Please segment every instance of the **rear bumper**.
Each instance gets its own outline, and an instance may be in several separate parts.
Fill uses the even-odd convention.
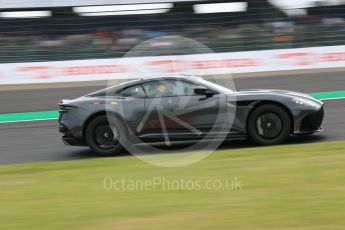
[[[83,140],[72,137],[64,137],[66,136],[62,137],[62,140],[65,145],[74,146],[87,146],[87,145]]]
[[[77,138],[74,136],[73,135],[71,131],[63,125],[60,124],[59,128],[59,132],[63,134],[62,139],[63,143],[67,145],[76,146],[87,146],[87,145],[83,139]]]

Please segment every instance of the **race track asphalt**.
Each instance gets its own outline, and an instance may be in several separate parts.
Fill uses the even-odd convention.
[[[56,161],[91,158],[96,156],[88,148],[80,147],[73,147],[65,146],[60,140],[60,135],[57,130],[57,120],[49,121],[37,121],[29,122],[0,124],[0,164],[11,164],[28,162],[47,161]],[[338,73],[305,74],[291,75],[287,76],[247,78],[239,78],[234,80],[237,90],[255,88],[271,89],[273,88],[297,91],[306,93],[336,91],[345,91],[345,72],[336,72]],[[65,98],[74,98],[102,88],[101,85],[96,87],[65,88],[57,89],[42,89],[10,91],[0,91],[0,113],[7,113],[39,111],[57,110],[57,103],[59,99]],[[306,143],[324,141],[341,140],[345,140],[345,99],[338,100],[325,101],[325,108],[326,114],[324,122],[324,127],[325,131],[316,135],[299,139],[294,138],[287,143]],[[234,148],[249,147],[253,144],[246,141],[230,141],[222,145],[221,148]]]

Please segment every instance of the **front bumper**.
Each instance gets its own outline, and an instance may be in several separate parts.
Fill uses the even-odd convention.
[[[318,110],[309,112],[298,117],[295,121],[295,127],[294,134],[297,134],[310,133],[323,131],[322,126],[322,124],[324,116],[324,110],[323,106]]]
[[[324,110],[322,106],[321,109],[316,112],[305,117],[302,121],[300,131],[303,132],[309,132],[322,129],[321,126],[324,116]]]

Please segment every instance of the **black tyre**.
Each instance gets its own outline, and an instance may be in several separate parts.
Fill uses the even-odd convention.
[[[112,156],[117,154],[123,150],[122,146],[127,139],[127,132],[125,127],[122,122],[115,118],[111,118],[105,115],[103,115],[93,119],[89,124],[86,129],[85,135],[85,139],[87,143],[91,150],[99,155],[104,156]]]
[[[291,132],[292,126],[292,122],[288,113],[285,109],[280,106],[272,104],[266,104],[254,109],[254,111],[250,114],[247,125],[247,130],[249,137],[257,143],[261,145],[272,145],[281,143],[286,140]]]

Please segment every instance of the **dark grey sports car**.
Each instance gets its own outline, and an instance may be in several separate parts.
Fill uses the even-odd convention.
[[[310,134],[321,130],[321,124],[324,116],[323,103],[307,95],[295,92],[276,90],[251,90],[235,92],[229,89],[197,77],[183,76],[173,77],[158,77],[135,80],[92,93],[73,100],[61,100],[59,104],[60,109],[59,130],[63,135],[62,139],[68,145],[87,145],[95,152],[102,155],[108,155],[116,153],[124,145],[140,142],[159,142],[208,139],[221,139],[249,137],[255,142],[261,145],[268,145],[281,143],[287,139],[289,135]]]

